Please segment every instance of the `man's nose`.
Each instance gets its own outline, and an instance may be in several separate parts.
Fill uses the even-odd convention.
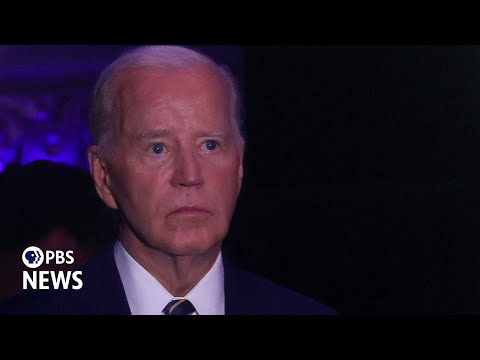
[[[200,159],[198,159],[198,155],[192,151],[185,149],[181,149],[183,150],[178,151],[175,161],[175,167],[171,181],[173,186],[197,186],[202,184],[203,182],[200,163]]]

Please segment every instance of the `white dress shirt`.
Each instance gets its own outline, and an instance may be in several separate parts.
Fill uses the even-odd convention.
[[[163,315],[162,310],[172,299],[179,299],[172,295],[144,268],[128,253],[120,241],[117,240],[114,247],[114,257],[123,285],[132,315]],[[189,300],[193,305],[199,315],[225,315],[224,277],[222,257],[220,253],[211,269],[207,273],[197,284],[184,298]]]

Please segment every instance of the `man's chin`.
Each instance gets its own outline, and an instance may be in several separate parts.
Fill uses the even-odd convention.
[[[166,250],[169,255],[176,256],[195,256],[212,254],[216,253],[220,250],[221,246],[221,242],[210,239],[196,237],[190,238],[187,236],[183,237],[179,237],[170,241],[166,247]]]

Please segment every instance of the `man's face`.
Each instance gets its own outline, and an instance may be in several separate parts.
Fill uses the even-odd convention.
[[[226,85],[218,75],[209,68],[203,66],[181,71],[136,70],[123,73],[114,80],[114,131],[115,145],[112,159],[105,164],[105,172],[102,180],[110,191],[100,195],[110,207],[122,209],[126,222],[126,239],[139,239],[149,246],[160,250],[170,255],[193,255],[219,248],[227,232],[241,185],[243,173],[243,145],[236,137],[231,119],[230,100]]]

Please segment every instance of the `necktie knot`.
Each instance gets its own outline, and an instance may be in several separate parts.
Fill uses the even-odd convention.
[[[185,299],[175,299],[168,303],[165,307],[163,311],[164,315],[191,315],[195,313],[196,311],[195,307],[193,305],[189,300]]]

